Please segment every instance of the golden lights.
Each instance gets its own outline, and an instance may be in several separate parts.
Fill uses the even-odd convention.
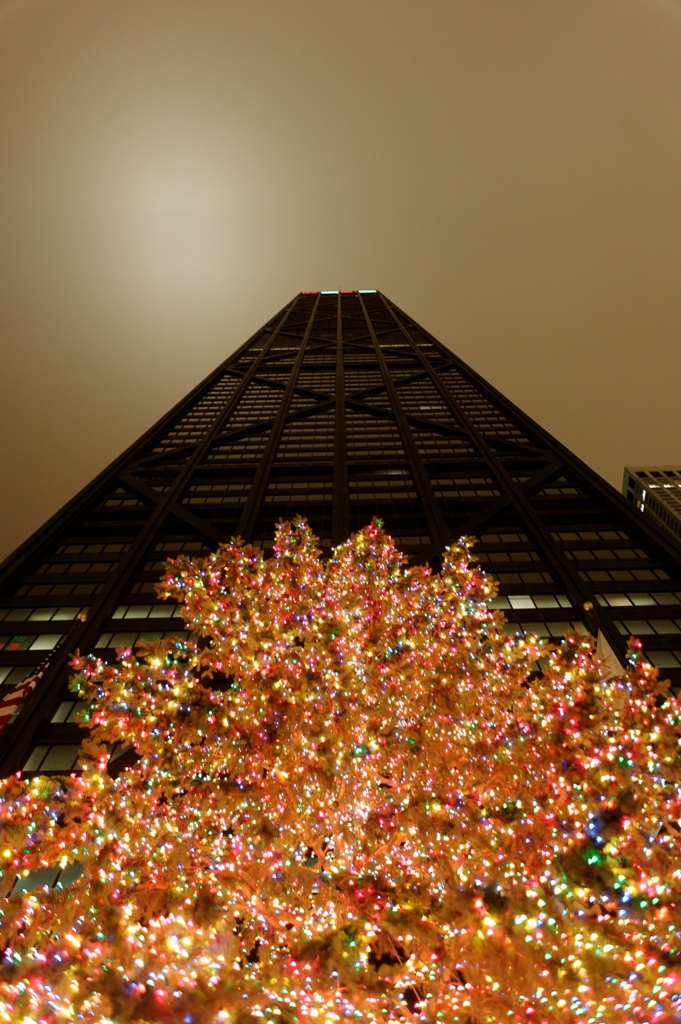
[[[488,606],[496,584],[472,565],[466,540],[446,551],[441,573],[407,565],[376,521],[323,561],[305,522],[279,526],[272,559],[236,541],[203,560],[171,561],[160,590],[181,601],[186,624],[201,640],[182,637],[121,654],[118,666],[77,658],[74,688],[91,703],[79,776],[5,780],[0,791],[0,915],[0,1021],[225,1024],[355,1021],[498,1022],[638,1024],[675,1021],[681,990],[679,963],[679,844],[665,824],[679,818],[680,707],[633,647],[631,670],[612,680],[594,657],[591,641],[579,636],[556,648],[533,637],[503,633],[503,618]],[[16,879],[47,865],[76,863],[84,870],[70,888],[11,893]],[[117,743],[134,747],[137,762],[114,779],[107,772],[110,748]]]

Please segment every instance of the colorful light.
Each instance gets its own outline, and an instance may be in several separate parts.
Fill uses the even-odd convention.
[[[323,561],[305,522],[279,525],[273,557],[234,542],[205,559],[171,561],[160,591],[180,601],[190,634],[121,653],[118,665],[77,658],[74,690],[92,704],[78,776],[3,780],[0,789],[0,936],[5,955],[0,973],[0,1021],[224,1024],[358,1021],[499,1022],[639,1024],[680,1020],[680,844],[669,824],[679,818],[680,705],[632,646],[632,669],[613,679],[597,661],[590,638],[571,637],[558,649],[535,637],[505,634],[501,615],[488,607],[497,585],[473,565],[466,540],[446,551],[441,573],[408,565],[376,521]],[[9,893],[17,877],[50,865],[76,863],[84,870],[70,888]],[[113,745],[133,746],[137,761],[115,779],[106,771]]]

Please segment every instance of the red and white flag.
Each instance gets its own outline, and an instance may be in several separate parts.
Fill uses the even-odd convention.
[[[16,710],[36,687],[42,678],[55,652],[55,647],[33,673],[22,681],[0,701],[0,735],[11,720]]]

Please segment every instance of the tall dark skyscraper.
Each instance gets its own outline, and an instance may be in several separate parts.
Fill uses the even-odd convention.
[[[116,648],[181,629],[173,605],[157,599],[154,588],[167,558],[180,552],[201,553],[236,535],[267,547],[278,519],[306,515],[327,550],[377,515],[411,560],[436,563],[445,546],[463,534],[476,535],[478,559],[501,582],[497,603],[514,629],[532,630],[557,639],[573,628],[592,633],[621,660],[630,634],[642,636],[649,659],[677,684],[681,684],[681,551],[612,488],[379,292],[301,293],[0,566],[0,686],[5,697],[54,650],[46,670],[0,738],[0,771],[61,772],[74,766],[81,733],[72,718],[77,704],[67,688],[69,654],[77,648],[112,659]]]

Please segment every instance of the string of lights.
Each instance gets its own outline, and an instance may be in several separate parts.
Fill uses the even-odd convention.
[[[475,566],[466,538],[446,551],[440,572],[408,564],[376,520],[324,560],[305,521],[278,525],[272,558],[236,540],[204,559],[181,557],[169,562],[159,592],[182,603],[186,634],[119,652],[117,664],[75,656],[73,688],[88,705],[79,772],[63,777],[14,775],[0,783],[0,1021],[27,1024],[160,1022],[266,1024],[403,1021],[534,1024],[665,1024],[681,1018],[679,842],[669,824],[679,818],[681,719],[679,703],[632,643],[630,668],[613,679],[595,655],[592,638],[570,635],[560,646],[507,628],[501,613],[490,608],[497,584]],[[56,863],[83,867],[70,886],[24,891],[16,880]],[[129,749],[128,768],[112,772],[112,749]]]

